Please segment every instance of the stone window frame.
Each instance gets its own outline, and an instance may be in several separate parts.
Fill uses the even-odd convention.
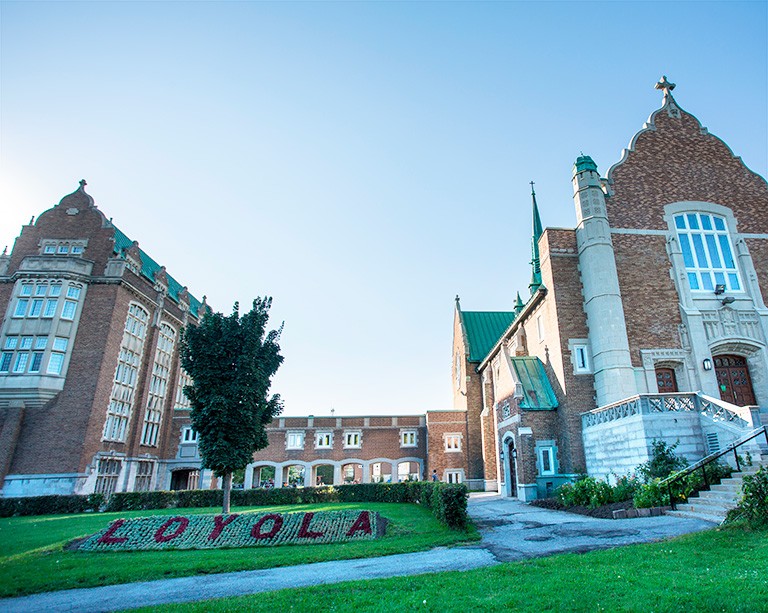
[[[333,432],[328,430],[324,430],[322,431],[317,431],[315,434],[315,449],[332,449],[334,441],[333,440]]]
[[[362,430],[345,430],[343,434],[343,442],[344,440],[343,449],[360,449],[362,446],[362,437],[363,435]]]
[[[445,482],[450,483],[463,483],[465,479],[464,470],[462,469],[449,469],[444,471],[444,476]]]
[[[39,244],[41,255],[66,256],[72,255],[77,256],[81,256],[87,247],[88,243],[88,239],[42,239]]]
[[[744,293],[744,285],[739,272],[738,260],[726,216],[711,211],[694,209],[685,211],[678,211],[671,215],[680,248],[687,277],[689,290],[693,293],[710,293],[715,291],[715,287],[720,280],[728,293]],[[705,267],[699,264],[702,257],[707,260]],[[729,258],[733,266],[726,266]],[[719,261],[720,266],[715,266],[715,260]]]
[[[181,436],[180,444],[197,444],[198,440],[198,434],[196,430],[191,426],[184,426],[181,430],[180,436]]]
[[[399,439],[400,437],[400,448],[414,448],[418,446],[418,429],[414,428],[410,428],[406,429],[401,429]]]
[[[141,357],[143,353],[146,334],[150,319],[150,313],[144,306],[137,302],[131,302],[128,307],[123,332],[123,338],[119,349],[109,402],[106,410],[105,421],[102,436],[103,441],[125,442],[128,431],[128,426],[133,413],[136,392],[141,371]]]
[[[157,339],[154,358],[147,397],[147,404],[144,415],[140,444],[144,446],[157,447],[164,414],[178,333],[176,329],[163,320],[158,327]]]
[[[748,296],[762,305],[762,297],[756,285],[756,274],[753,261],[745,242],[738,232],[737,221],[731,209],[725,206],[710,202],[698,201],[679,201],[664,206],[664,220],[667,225],[667,250],[672,266],[672,273],[678,293],[684,305],[699,307],[698,302],[703,301],[719,308],[719,303],[723,296],[714,295],[714,290],[691,290],[687,275],[687,272],[675,222],[675,216],[685,213],[703,213],[724,218],[741,287],[739,291],[726,290],[725,294],[735,294],[737,298]]]
[[[303,450],[305,445],[305,432],[302,430],[286,430],[285,446],[286,450]]]
[[[576,338],[578,339],[569,339],[568,345],[571,355],[571,361],[573,368],[573,375],[593,374],[593,369],[592,356],[588,339]]]
[[[444,449],[446,453],[462,452],[463,443],[463,435],[460,433],[452,432],[450,433],[444,433],[443,435]]]
[[[536,462],[537,472],[539,476],[552,476],[558,474],[559,466],[557,456],[557,446],[555,440],[542,440],[536,442],[535,446],[536,456]],[[545,454],[548,458],[549,462],[549,469],[545,469]]]

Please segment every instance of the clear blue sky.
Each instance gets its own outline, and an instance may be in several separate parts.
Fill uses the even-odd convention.
[[[281,345],[286,359],[272,387],[284,397],[287,414],[409,413],[451,407],[450,380],[453,297],[459,293],[465,310],[511,310],[516,290],[527,296],[530,241],[530,180],[534,179],[544,226],[571,227],[575,224],[570,181],[572,163],[581,151],[592,156],[604,174],[662,99],[653,86],[663,73],[676,83],[675,99],[764,177],[768,170],[768,4],[764,2],[368,2],[1,2],[0,7],[0,246],[12,243],[22,225],[75,189],[82,177],[100,209],[196,296],[206,295],[214,309],[228,312],[236,299],[247,306],[255,295],[273,295],[273,324],[286,323]]]

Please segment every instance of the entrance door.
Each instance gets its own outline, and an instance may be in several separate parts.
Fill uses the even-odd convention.
[[[714,356],[715,369],[721,400],[740,406],[755,405],[756,401],[750,379],[745,357],[730,355]]]
[[[510,440],[507,447],[507,460],[509,464],[509,481],[508,490],[510,497],[517,497],[517,483],[515,466],[516,458],[516,454],[514,446],[514,442]]]
[[[657,384],[659,393],[673,393],[678,392],[675,373],[674,369],[670,368],[655,368]]]

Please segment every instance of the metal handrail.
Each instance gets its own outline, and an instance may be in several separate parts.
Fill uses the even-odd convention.
[[[672,495],[671,485],[699,469],[702,470],[705,488],[710,488],[704,467],[730,452],[734,453],[737,471],[741,471],[740,461],[736,449],[764,433],[767,445],[768,443],[768,426],[761,426],[732,444],[722,451],[716,452],[709,455],[690,466],[668,477],[660,482],[660,487],[666,485],[672,509],[676,508],[675,502]]]

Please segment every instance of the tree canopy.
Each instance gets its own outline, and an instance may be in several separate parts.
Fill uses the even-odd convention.
[[[184,390],[192,405],[191,416],[192,425],[198,434],[198,444],[204,467],[211,469],[219,476],[224,477],[225,500],[223,509],[228,512],[229,488],[232,472],[250,464],[254,452],[267,446],[268,442],[265,426],[282,411],[282,404],[278,393],[269,397],[271,379],[283,361],[278,343],[282,328],[266,332],[272,298],[255,298],[251,311],[240,316],[238,302],[234,305],[232,314],[228,316],[218,313],[207,312],[197,326],[187,325],[181,340],[181,365],[193,381]]]

